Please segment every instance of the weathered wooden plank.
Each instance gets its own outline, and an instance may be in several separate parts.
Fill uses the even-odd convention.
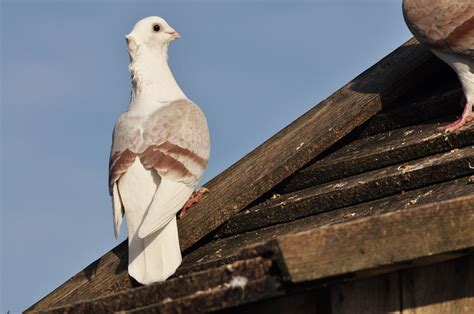
[[[265,243],[280,236],[296,233],[329,225],[345,223],[362,218],[428,204],[432,204],[467,195],[474,195],[474,184],[469,184],[469,179],[466,177],[461,179],[419,189],[361,204],[318,214],[290,222],[239,234],[228,235],[224,238],[215,240],[201,247],[184,257],[182,267],[178,268],[178,273],[185,273],[225,263],[242,258],[240,249],[254,247],[256,251]],[[255,255],[268,253],[257,251]],[[268,252],[274,252],[277,250],[272,248]]]
[[[293,220],[318,213],[371,200],[405,191],[467,175],[474,174],[474,169],[468,165],[474,165],[474,146],[466,147],[408,162],[401,165],[395,165],[335,181],[292,193],[286,194],[243,211],[237,214],[223,226],[220,232],[221,235],[239,233]]]
[[[212,191],[189,212],[185,219],[179,221],[180,241],[182,249],[186,249],[213,231],[233,215],[279,183],[352,130],[381,110],[383,106],[388,106],[409,89],[420,83],[422,77],[427,76],[444,66],[424,47],[417,44],[416,40],[412,39],[399,48],[275,135],[228,169],[205,185]],[[111,260],[107,268],[101,268],[99,276],[90,278],[79,274],[36,304],[34,308],[43,308],[48,305],[61,303],[62,297],[76,294],[78,288],[82,290],[81,297],[89,298],[106,291],[129,288],[125,265]],[[127,249],[126,243],[115,248],[120,256],[127,254],[121,251]],[[107,254],[102,259],[110,260]]]
[[[403,296],[403,314],[428,314],[461,313],[469,314],[474,312],[474,255],[470,255],[459,259],[423,267],[410,269],[401,271],[401,276]]]
[[[396,272],[381,276],[336,284],[331,287],[331,301],[332,305],[331,314],[361,313],[367,314],[392,313],[400,313],[401,306],[400,301],[401,299],[399,285],[399,274]]]
[[[278,241],[281,252],[281,268],[286,270],[288,278],[294,282],[301,282],[368,269],[409,260],[421,257],[474,247],[474,194],[434,204],[413,207],[408,209],[366,218],[346,223],[327,226],[295,234],[279,237]]]
[[[306,169],[311,167],[316,163],[329,158],[336,152],[347,146],[352,145],[355,141],[359,142],[365,138],[399,129],[439,123],[443,124],[454,119],[456,113],[463,95],[462,88],[458,87],[454,89],[449,89],[433,90],[430,96],[411,95],[411,92],[400,100],[396,101],[399,103],[377,114],[362,125],[354,130],[304,167],[294,174],[295,176]],[[282,189],[281,186],[285,186],[288,179],[273,189],[276,191]]]
[[[419,125],[390,131],[359,140],[345,146],[332,154],[310,166],[297,172],[277,188],[275,192],[281,194],[303,189],[320,184],[388,166],[446,151],[474,144],[474,124],[466,125],[460,132],[445,133],[435,130],[440,124],[430,124],[426,125]]]
[[[191,295],[198,294],[202,291],[213,291],[229,285],[236,278],[245,278],[250,281],[256,281],[271,277],[271,273],[272,261],[259,257],[256,258],[239,261],[224,266],[190,274],[169,280],[163,283],[159,283],[127,290],[114,294],[81,302],[72,303],[66,306],[47,309],[49,313],[111,313],[116,311],[133,309],[159,303],[165,303]]]
[[[243,284],[233,284],[230,282],[206,291],[199,291],[191,295],[173,300],[166,300],[162,302],[144,307],[122,312],[121,313],[145,314],[152,313],[185,313],[210,312],[248,303],[265,298],[275,297],[283,294],[284,292],[281,287],[278,277],[264,277],[264,278],[253,280],[240,279]]]

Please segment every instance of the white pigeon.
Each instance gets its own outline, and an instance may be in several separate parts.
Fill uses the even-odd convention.
[[[435,55],[452,67],[457,74],[462,85],[466,101],[464,110],[462,116],[455,122],[439,129],[449,132],[457,130],[466,123],[474,119],[472,108],[474,104],[474,0],[403,0],[403,12],[405,20],[410,30],[418,41],[428,46]]]
[[[181,37],[164,19],[154,16],[140,20],[126,37],[131,62],[129,67],[132,80],[132,90],[130,104],[126,111],[120,115],[115,126],[109,166],[109,186],[113,204],[115,236],[118,237],[124,212],[127,217],[129,253],[128,273],[136,280],[144,285],[165,280],[175,272],[182,260],[179,243],[176,214],[185,204],[192,194],[207,165],[210,149],[209,131],[206,119],[200,108],[187,98],[176,82],[167,62],[169,43]]]

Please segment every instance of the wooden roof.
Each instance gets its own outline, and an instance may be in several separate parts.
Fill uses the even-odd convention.
[[[446,134],[435,131],[438,125],[452,120],[463,109],[459,106],[462,93],[454,72],[412,39],[295,121],[205,185],[212,191],[179,222],[180,239],[183,252],[183,263],[176,275],[165,282],[144,287],[139,286],[127,274],[127,245],[124,241],[27,310],[59,312],[94,312],[126,310],[134,313],[154,311],[183,311],[187,309],[217,310],[290,293],[306,287],[328,284],[334,281],[374,274],[472,253],[474,245],[474,124],[467,125],[458,132]]]

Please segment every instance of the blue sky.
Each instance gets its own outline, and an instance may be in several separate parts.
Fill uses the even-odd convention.
[[[114,240],[110,200],[107,189],[108,159],[113,125],[118,115],[128,104],[130,89],[127,55],[124,38],[137,20],[150,15],[162,15],[184,38],[173,43],[170,52],[170,65],[180,86],[206,113],[211,131],[212,146],[210,163],[202,183],[207,181],[408,39],[410,35],[403,21],[400,0],[278,1],[68,1],[4,1],[1,8],[1,203],[1,288],[0,311],[22,311],[120,242]]]

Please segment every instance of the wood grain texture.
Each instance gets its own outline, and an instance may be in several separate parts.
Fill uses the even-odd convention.
[[[470,255],[459,259],[433,265],[401,271],[401,275],[403,296],[403,314],[442,314],[446,313],[469,314],[474,312],[474,255]]]
[[[474,144],[474,124],[467,125],[457,132],[447,134],[437,131],[438,124],[423,124],[390,131],[352,142],[332,154],[310,166],[299,171],[279,186],[276,191],[281,194],[303,189],[320,184],[388,166],[420,158],[434,154]]]
[[[247,248],[257,249],[262,245],[266,246],[278,237],[327,226],[346,223],[365,217],[372,217],[386,213],[409,209],[418,206],[436,203],[463,196],[474,195],[474,184],[469,184],[469,178],[465,177],[460,179],[418,189],[360,204],[326,212],[293,221],[239,234],[229,234],[220,239],[216,239],[185,256],[182,265],[178,272],[182,274],[226,263],[230,261],[240,259],[241,250]],[[277,247],[267,251],[261,250],[256,255],[268,252],[277,252]]]
[[[421,77],[430,75],[440,64],[427,49],[417,44],[416,40],[412,39],[299,118],[205,185],[211,191],[184,218],[178,222],[181,247],[184,251],[213,231],[236,213],[286,178],[351,131],[381,110],[384,106],[389,106],[409,89],[417,85]],[[83,272],[96,271],[96,277],[79,274],[33,306],[38,309],[102,295],[102,291],[115,292],[132,287],[126,269],[126,265],[116,260],[108,253],[100,259],[107,260],[107,267],[100,268],[90,267]],[[115,250],[118,256],[126,256],[127,244],[120,244]],[[68,296],[67,302],[63,296]]]
[[[368,314],[391,313],[400,313],[400,301],[399,274],[396,272],[383,276],[379,276],[371,278],[354,281],[333,285],[331,288],[331,314],[360,313]]]
[[[194,295],[199,295],[204,291],[215,292],[220,289],[225,288],[232,288],[226,290],[233,290],[234,287],[230,287],[230,283],[235,278],[245,278],[249,281],[263,282],[267,279],[271,277],[270,270],[272,265],[272,261],[257,257],[257,258],[239,261],[223,266],[189,274],[185,276],[181,276],[162,283],[158,283],[124,291],[103,297],[96,298],[82,302],[77,302],[61,307],[51,308],[46,312],[51,313],[109,313],[140,308],[155,304],[159,304],[174,303],[177,307],[176,300]],[[276,285],[274,291],[266,295],[276,295],[281,292]],[[225,299],[220,301],[225,303]]]
[[[399,165],[395,165],[331,182],[296,192],[286,194],[243,211],[237,214],[222,227],[221,234],[230,234],[253,230],[267,226],[290,221],[318,213],[383,197],[437,183],[468,175],[474,174],[474,170],[468,165],[474,165],[474,146],[466,147],[412,161]]]
[[[229,284],[219,286],[209,290],[203,291],[199,291],[194,294],[173,300],[166,300],[162,302],[124,312],[120,313],[146,314],[153,313],[183,313],[212,312],[231,307],[256,301],[262,299],[278,296],[284,293],[280,288],[279,278],[275,277],[265,277],[257,280],[251,279],[247,281],[244,287],[233,287]]]
[[[288,278],[294,282],[301,282],[373,268],[446,252],[469,248],[474,246],[474,194],[442,202],[421,206],[417,206],[405,210],[362,219],[342,224],[338,224],[280,237],[278,241],[282,256],[281,261],[281,267],[287,271]]]

